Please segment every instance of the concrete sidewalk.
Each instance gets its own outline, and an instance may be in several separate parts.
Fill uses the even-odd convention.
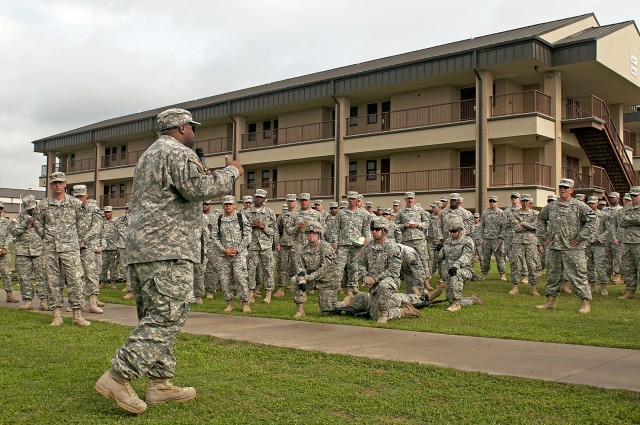
[[[496,375],[515,376],[563,383],[582,384],[611,389],[623,389],[640,392],[640,350],[611,348],[448,335],[377,328],[303,322],[299,321],[204,313],[190,311],[184,332],[275,346],[371,358],[428,364]],[[88,314],[82,315],[89,320],[99,320],[124,325],[135,326],[137,322],[135,308],[127,305],[107,304],[104,315]],[[1,306],[16,308],[20,304],[9,304],[2,302]],[[62,313],[69,318],[72,313]]]

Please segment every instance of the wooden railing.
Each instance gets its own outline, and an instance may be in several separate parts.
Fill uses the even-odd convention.
[[[254,148],[275,146],[279,145],[328,139],[334,138],[335,132],[335,121],[327,121],[315,123],[269,130],[265,130],[258,132],[248,133],[242,134],[242,149],[250,149]]]
[[[490,166],[490,181],[489,185],[493,187],[531,185],[554,187],[551,178],[551,167],[547,165],[535,162],[530,163],[515,163],[495,165]]]
[[[273,199],[276,198],[283,198],[288,194],[293,193],[297,194],[304,193],[310,193],[312,197],[317,196],[330,196],[334,194],[334,178],[317,178],[315,179],[307,179],[271,182],[260,183],[242,184],[240,190],[240,197],[247,195],[254,195],[257,188],[267,190],[267,198]]]
[[[139,150],[135,151],[106,155],[101,157],[101,168],[109,168],[121,166],[135,165],[140,157],[146,150]]]
[[[475,99],[469,100],[435,105],[409,109],[346,118],[347,136],[372,133],[377,133],[386,131],[462,122],[471,121],[475,120]]]
[[[197,148],[202,148],[205,154],[227,153],[232,151],[232,142],[231,138],[227,137],[219,137],[221,138],[216,138],[196,141],[194,144],[194,150]]]
[[[538,113],[551,116],[551,97],[537,90],[521,92],[495,96],[491,96],[491,117],[516,115],[530,113]]]
[[[440,190],[452,189],[471,188],[475,187],[475,167],[463,167],[458,168],[389,173],[381,173],[350,176],[346,177],[346,190],[367,194],[376,193],[415,191]]]
[[[102,195],[100,198],[100,209],[106,206],[119,207],[124,207],[126,203],[130,202],[131,193],[117,193],[119,194]]]
[[[562,167],[562,177],[571,179],[575,181],[574,189],[589,188],[595,188],[604,190],[607,194],[615,190],[609,178],[605,169],[597,166],[585,166],[581,167]]]
[[[87,159],[75,160],[69,160],[53,165],[53,172],[61,171],[67,174],[74,173],[78,172],[91,171],[95,170],[95,158],[85,158]],[[46,166],[43,167],[46,169]]]

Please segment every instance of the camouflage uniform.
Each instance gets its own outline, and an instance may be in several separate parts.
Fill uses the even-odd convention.
[[[209,236],[206,242],[206,260],[204,272],[204,280],[205,290],[213,294],[220,288],[220,282],[218,270],[218,256],[215,248],[213,244],[213,239],[211,234],[214,222],[217,222],[218,213],[211,212],[208,214],[204,214],[205,225],[207,226]]]
[[[295,265],[296,275],[293,280],[292,295],[295,304],[303,304],[307,301],[306,291],[301,291],[298,285],[306,281],[307,289],[318,288],[318,298],[321,315],[326,315],[336,307],[338,282],[333,279],[335,275],[334,267],[335,254],[333,249],[329,243],[323,240],[319,240],[317,245],[314,249],[307,243],[302,249],[300,253],[295,259]]]
[[[522,278],[520,271],[524,270],[528,270],[528,283],[534,286],[537,282],[537,241],[536,234],[538,211],[531,209],[525,212],[523,209],[519,209],[509,216],[512,221],[511,226],[513,231],[512,248],[514,259],[511,270],[511,277],[512,283],[517,285]],[[519,266],[514,267],[515,263]]]
[[[388,317],[389,310],[392,305],[391,298],[394,293],[396,293],[400,285],[400,272],[402,264],[402,255],[398,246],[392,239],[386,238],[383,243],[379,245],[372,241],[364,247],[363,254],[360,261],[360,277],[371,276],[375,281],[374,285],[369,289],[370,298],[370,312],[372,319],[377,320],[385,315]]]
[[[238,298],[243,302],[248,302],[247,248],[251,240],[252,229],[251,224],[247,219],[243,217],[242,229],[238,217],[239,213],[234,212],[229,218],[224,213],[213,225],[212,232],[213,242],[218,254],[219,268],[219,273],[223,298],[226,302],[233,300],[233,283],[236,285]],[[235,248],[237,251],[236,255],[232,257],[227,256],[222,252],[227,248]]]
[[[119,232],[117,224],[115,220],[106,220],[105,218],[104,223],[103,236],[106,244],[102,254],[102,271],[100,279],[101,281],[112,282],[116,281],[117,271],[117,247],[119,236]],[[107,270],[109,273],[107,276]]]
[[[94,209],[83,204],[83,214],[84,226],[87,231],[82,237],[82,244],[80,252],[81,262],[83,269],[84,284],[83,295],[100,295],[99,284],[100,271],[97,259],[101,254],[102,248],[107,244],[103,238],[104,223],[105,221],[101,215],[93,210]]]
[[[330,214],[325,219],[325,227],[326,231],[323,234],[323,239],[334,247],[337,243],[337,218],[339,214],[334,216]]]
[[[439,234],[442,240],[451,237],[447,229],[450,222],[452,220],[456,217],[459,217],[463,222],[466,236],[471,234],[471,227],[473,223],[473,216],[471,212],[460,206],[454,209],[449,206],[443,209],[440,215],[439,230]]]
[[[193,230],[193,225],[202,215],[201,202],[229,193],[240,172],[234,167],[227,167],[206,176],[194,151],[168,135],[162,135],[142,154],[135,168],[129,220],[126,236],[126,249],[132,287],[136,301],[139,323],[112,361],[113,370],[127,380],[145,376],[156,379],[167,379],[173,376],[175,367],[174,342],[186,319],[189,305],[193,300],[193,265],[201,260],[201,241]]]
[[[205,269],[207,265],[207,244],[210,237],[210,233],[208,224],[209,222],[206,214],[202,214],[201,221],[201,225],[193,230],[201,237],[201,262],[194,264],[194,297],[201,298],[205,296]]]
[[[41,237],[36,233],[31,216],[25,210],[16,217],[16,221],[11,223],[10,229],[11,233],[15,239],[14,243],[15,257],[15,267],[19,278],[21,294],[24,301],[34,299],[34,294],[33,280],[35,277],[36,291],[36,295],[41,299],[45,299],[47,296],[46,284],[44,279],[43,258],[43,247]]]
[[[388,318],[389,320],[402,318],[401,309],[401,305],[405,303],[414,305],[423,302],[418,295],[411,294],[393,293],[390,298],[388,305]],[[357,311],[368,311],[373,319],[375,312],[372,308],[371,295],[365,292],[359,292],[353,297],[352,304],[353,308]]]
[[[304,228],[302,229],[298,228],[298,223],[301,222],[307,223],[311,221],[321,222],[322,218],[318,212],[310,208],[304,211],[300,209],[292,213],[285,224],[285,230],[288,235],[291,236],[293,249],[299,252],[306,243]]]
[[[417,251],[412,247],[402,244],[397,244],[401,251],[402,259],[401,274],[402,278],[406,283],[406,288],[407,294],[412,293],[412,288],[418,288],[421,294],[424,290],[424,282],[427,277],[419,256]]]
[[[251,241],[249,245],[248,264],[248,289],[253,291],[256,287],[256,271],[261,268],[261,274],[265,290],[270,291],[274,289],[273,260],[273,253],[272,248],[274,240],[276,217],[273,210],[264,205],[257,209],[254,205],[244,213],[247,220],[250,224],[256,219],[265,225],[263,230],[258,227],[252,227],[252,234]]]
[[[506,206],[504,210],[504,220],[503,231],[501,237],[504,242],[504,252],[505,258],[507,258],[509,262],[512,275],[514,272],[514,268],[522,266],[523,265],[518,264],[512,249],[512,244],[514,232],[512,225],[513,225],[516,216],[521,207]],[[522,275],[527,275],[527,270],[521,270],[518,272]]]
[[[291,253],[293,242],[293,237],[286,232],[286,223],[290,220],[292,213],[287,211],[280,214],[276,221],[276,231],[274,235],[274,245],[280,247],[278,253],[278,262],[277,279],[280,287],[284,287],[286,284],[288,279],[293,273],[293,265],[294,261]]]
[[[420,207],[414,205],[412,208],[404,207],[396,216],[395,223],[402,236],[402,243],[412,247],[417,251],[427,277],[431,276],[431,260],[430,253],[425,234],[428,234],[430,223],[429,213]],[[419,225],[416,228],[404,226],[408,223],[415,223]],[[418,289],[422,290],[425,285],[421,284]],[[392,233],[388,233],[390,237],[394,237]]]
[[[596,210],[596,218],[597,224],[595,236],[591,243],[588,243],[586,248],[587,266],[587,280],[593,289],[597,283],[604,284],[608,283],[608,275],[606,274],[605,259],[605,248],[609,241],[608,238],[609,233],[606,225],[609,218],[608,214],[602,211]]]
[[[363,244],[356,241],[360,238],[367,240],[371,240],[370,223],[371,217],[366,210],[357,209],[353,210],[346,208],[337,215],[335,230],[337,238],[334,247],[337,248],[336,253],[335,280],[338,282],[346,281],[346,288],[358,288],[359,264]]]
[[[584,203],[573,198],[567,202],[563,202],[559,199],[545,206],[538,216],[536,235],[538,239],[538,245],[545,246],[545,250],[550,250],[546,259],[547,269],[547,280],[545,288],[545,295],[553,297],[557,296],[561,286],[561,280],[564,273],[569,281],[573,286],[576,294],[580,299],[591,300],[591,292],[587,282],[585,248],[586,243],[592,241],[596,230],[596,214]],[[569,244],[570,240],[577,240],[581,243],[575,247]]]
[[[608,279],[613,273],[620,274],[620,267],[622,256],[622,251],[623,247],[621,238],[618,238],[620,244],[616,245],[614,242],[615,237],[618,233],[615,228],[617,224],[616,218],[618,214],[623,208],[620,204],[615,207],[607,207],[602,210],[607,216],[605,225],[608,233],[608,240],[605,246],[604,272]]]
[[[36,209],[33,222],[35,230],[43,240],[43,248],[45,279],[47,286],[49,307],[54,309],[62,307],[63,301],[61,290],[65,279],[69,297],[69,306],[73,309],[81,309],[84,303],[83,290],[83,270],[80,257],[80,240],[86,232],[84,221],[83,203],[75,198],[65,194],[64,199],[58,201],[50,197],[41,200]]]
[[[128,271],[128,267],[126,259],[126,252],[125,239],[126,231],[128,224],[128,218],[127,214],[126,214],[116,219],[116,226],[118,230],[117,252],[119,272],[119,280],[126,280],[126,290],[131,292],[131,285]]]
[[[6,292],[10,292],[13,290],[11,280],[11,262],[10,247],[12,239],[10,231],[10,220],[4,217],[0,217],[0,249],[5,250],[6,254],[0,256],[0,276],[3,282],[3,288]]]
[[[466,236],[464,231],[458,238],[448,237],[445,241],[442,248],[438,254],[443,260],[443,267],[445,271],[445,284],[446,296],[450,303],[458,302],[462,301],[462,295],[464,283],[470,280],[473,276],[474,244],[470,237]],[[452,277],[449,270],[456,269],[456,274]]]
[[[626,287],[626,291],[635,294],[638,284],[638,274],[640,271],[640,206],[629,204],[620,211],[617,216],[618,224],[624,231],[621,268],[622,274]]]
[[[481,271],[483,275],[488,274],[491,264],[491,256],[493,255],[496,260],[497,268],[500,274],[506,273],[506,269],[504,247],[504,242],[501,243],[502,230],[505,219],[504,212],[499,208],[487,208],[481,215],[481,220],[478,229],[478,239],[482,239],[482,244]]]

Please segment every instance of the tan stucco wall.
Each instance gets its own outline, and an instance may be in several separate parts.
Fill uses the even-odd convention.
[[[445,86],[436,87],[397,94],[390,97],[391,103],[391,110],[396,111],[427,106],[459,101],[459,89],[455,86],[447,85]]]
[[[218,124],[220,125],[208,126],[201,126],[197,128],[196,141],[220,138],[227,137],[231,137],[232,128],[232,124]]]
[[[459,155],[457,149],[448,149],[433,149],[429,150],[425,149],[416,151],[394,153],[390,155],[391,172],[404,172],[424,170],[430,170],[450,168],[455,168],[459,167]]]
[[[551,43],[555,43],[555,42],[585,29],[599,26],[596,18],[592,16],[588,16],[581,20],[570,25],[567,25],[561,28],[551,31],[546,34],[541,35],[540,38],[547,41]]]
[[[315,108],[306,110],[280,114],[278,117],[278,124],[279,128],[283,128],[316,123],[331,120],[331,109],[327,108]]]
[[[640,37],[634,25],[629,25],[621,29],[598,40],[597,43],[597,60],[617,73],[630,81],[640,88]],[[631,63],[631,55],[635,56],[638,62],[637,66]],[[632,66],[636,68],[638,76],[632,75],[631,70]]]
[[[332,161],[335,154],[335,143],[332,139],[331,141],[289,145],[282,145],[277,147],[244,151],[238,153],[238,160],[244,165],[248,165],[259,164],[267,162],[275,162],[280,163],[286,161],[302,160],[325,159],[330,158]],[[207,163],[210,168],[211,166]]]
[[[489,136],[491,139],[512,138],[522,136],[538,135],[552,140],[555,136],[555,123],[551,120],[535,115],[529,115],[515,118],[503,119],[493,119],[489,121]]]

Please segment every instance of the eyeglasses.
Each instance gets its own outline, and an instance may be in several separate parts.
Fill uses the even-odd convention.
[[[511,196],[511,199],[519,199],[519,197],[515,196]]]
[[[495,203],[498,201],[494,200],[489,200],[489,203]]]
[[[209,203],[204,203],[202,204],[208,206],[211,204]]]
[[[453,234],[454,233],[458,233],[459,231],[459,229],[452,229],[448,231]]]
[[[381,231],[384,229],[380,228],[372,228],[371,231]]]
[[[631,197],[635,197],[640,196],[640,194],[630,194]]]
[[[570,188],[567,186],[559,186],[559,189],[565,189],[565,190]]]

